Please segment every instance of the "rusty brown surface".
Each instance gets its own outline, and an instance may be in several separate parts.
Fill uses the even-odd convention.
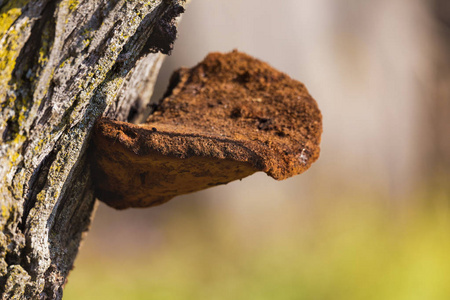
[[[234,51],[226,54],[216,53],[209,54],[201,63],[191,69],[181,68],[172,77],[170,85],[165,97],[145,124],[135,125],[103,118],[97,121],[94,137],[94,177],[99,199],[116,208],[153,206],[165,202],[178,195],[192,192],[245,177],[257,171],[263,171],[278,181],[305,172],[319,156],[322,127],[321,114],[316,103],[303,84],[274,69],[267,64],[240,52]]]

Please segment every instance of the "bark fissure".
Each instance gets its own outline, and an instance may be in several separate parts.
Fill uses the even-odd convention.
[[[47,183],[48,175],[50,167],[56,158],[57,149],[53,149],[44,159],[41,163],[37,168],[35,173],[30,179],[28,184],[29,188],[29,192],[24,202],[24,206],[22,216],[22,220],[19,227],[22,232],[25,232],[26,228],[26,221],[30,211],[35,205],[38,193],[42,191]]]
[[[52,47],[51,43],[54,33],[53,15],[55,11],[55,1],[49,1],[43,9],[43,15],[38,21],[34,23],[31,29],[30,37],[25,44],[18,55],[16,64],[12,72],[12,77],[8,83],[14,90],[16,97],[8,99],[13,102],[15,113],[7,121],[7,125],[4,131],[4,135],[3,139],[6,141],[13,141],[20,133],[20,121],[21,111],[27,118],[30,107],[32,107],[34,99],[32,95],[37,83],[34,79],[39,76],[45,64],[47,57],[40,57],[40,51],[44,51]]]

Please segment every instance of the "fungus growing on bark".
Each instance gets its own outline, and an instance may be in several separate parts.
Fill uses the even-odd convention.
[[[131,207],[146,207],[161,204],[176,196],[227,183],[262,170],[278,181],[305,172],[319,156],[319,146],[322,129],[321,114],[316,103],[303,84],[276,70],[265,63],[240,52],[234,51],[226,54],[212,53],[192,69],[183,68],[174,73],[164,98],[144,124],[138,125],[102,118],[97,121],[94,132],[93,176],[97,197],[108,205],[120,209]]]

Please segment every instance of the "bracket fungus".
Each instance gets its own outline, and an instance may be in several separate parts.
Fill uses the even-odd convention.
[[[163,203],[178,195],[189,193],[242,178],[261,170],[278,181],[306,171],[318,158],[322,125],[321,114],[316,103],[303,84],[276,70],[267,64],[240,52],[234,51],[229,53],[212,53],[192,69],[183,68],[173,73],[167,93],[144,124],[138,125],[101,118],[97,121],[94,131],[93,175],[97,197],[108,205],[120,209],[131,207],[148,207]]]

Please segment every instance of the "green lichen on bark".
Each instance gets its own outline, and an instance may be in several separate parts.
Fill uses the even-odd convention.
[[[30,285],[29,282],[31,278],[29,274],[19,265],[11,266],[6,279],[5,286],[5,292],[2,298],[9,299],[21,299],[25,293],[27,286],[29,289]]]
[[[28,29],[30,25],[27,18],[22,18],[20,23],[18,21],[22,14],[22,8],[30,1],[24,0],[20,0],[18,1],[9,1],[0,9],[0,89],[3,93],[0,93],[0,99],[4,98],[4,87],[10,78],[13,69],[15,65],[15,60],[18,55],[22,45],[26,40],[26,36],[23,36],[23,31]]]
[[[94,203],[89,169],[85,155],[91,130],[97,117],[106,113],[125,121],[132,106],[145,106],[151,92],[162,57],[161,53],[150,53],[143,49],[162,20],[167,20],[168,15],[176,17],[185,3],[180,0],[149,1],[137,0],[95,0],[85,1],[63,0],[2,1],[0,16],[0,146],[0,285],[3,299],[40,298],[58,299],[62,297],[62,287],[75,258],[82,235],[88,228]],[[135,81],[147,82],[149,86],[138,86]]]

